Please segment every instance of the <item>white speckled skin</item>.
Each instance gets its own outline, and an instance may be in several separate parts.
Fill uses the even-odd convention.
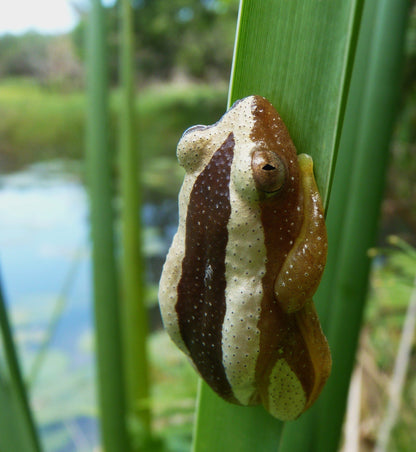
[[[234,131],[235,141],[241,143],[242,148],[246,153],[248,160],[250,149],[247,149],[248,137],[253,126],[253,121],[250,110],[251,106],[250,98],[247,98],[232,109],[228,111],[218,123],[209,127],[201,127],[197,126],[185,132],[178,144],[177,151],[178,160],[187,172],[179,196],[179,221],[178,230],[174,238],[165,263],[159,286],[159,301],[163,320],[167,332],[182,351],[189,353],[183,342],[179,331],[177,315],[175,309],[177,298],[177,288],[181,275],[181,265],[185,252],[184,245],[186,229],[186,219],[190,193],[198,176],[216,151],[228,136],[230,129]],[[258,219],[252,223],[259,227]],[[248,161],[247,171],[251,167]],[[234,241],[229,239],[230,244]],[[261,283],[259,279],[256,284]]]
[[[270,413],[275,417],[282,420],[291,420],[297,417],[304,411],[307,400],[301,384],[292,370],[284,359],[279,359],[276,363],[270,375],[270,382],[268,389],[268,405]]]
[[[178,289],[182,275],[182,264],[186,254],[187,214],[192,191],[197,179],[232,131],[234,142],[229,185],[229,203],[231,211],[227,225],[228,237],[225,254],[225,311],[221,331],[222,361],[215,364],[222,366],[232,391],[230,396],[221,395],[228,400],[243,405],[263,404],[272,415],[283,420],[294,419],[310,406],[319,394],[329,374],[331,362],[328,346],[321,330],[311,298],[319,283],[326,257],[326,235],[321,203],[313,177],[311,157],[304,155],[298,157],[303,186],[302,209],[313,214],[313,220],[303,222],[298,238],[290,242],[291,250],[283,255],[284,263],[274,281],[274,286],[270,293],[277,298],[270,303],[279,303],[281,308],[301,332],[302,351],[308,354],[314,374],[309,378],[312,383],[308,386],[304,376],[297,375],[296,364],[289,363],[279,347],[282,356],[276,360],[276,348],[282,344],[268,344],[270,350],[264,353],[260,365],[258,360],[263,342],[273,337],[273,332],[262,334],[260,319],[269,314],[264,311],[268,298],[264,295],[265,277],[268,263],[267,240],[262,219],[260,200],[264,198],[256,186],[252,169],[252,155],[259,147],[259,141],[252,138],[256,119],[252,111],[261,97],[251,96],[238,102],[213,126],[197,126],[186,131],[178,144],[177,153],[179,163],[187,170],[179,196],[179,226],[166,260],[160,281],[159,300],[163,322],[168,333],[179,348],[198,364],[182,338],[177,309]],[[212,270],[208,264],[205,270],[206,285],[211,284]],[[325,247],[316,246],[316,238],[320,236],[325,242]],[[277,114],[272,127],[279,127],[280,118]],[[270,366],[264,361],[269,354],[274,360]],[[275,312],[271,306],[270,313]]]

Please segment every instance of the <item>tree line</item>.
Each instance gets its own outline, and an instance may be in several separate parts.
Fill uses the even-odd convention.
[[[187,79],[208,81],[228,79],[230,70],[238,9],[238,0],[134,0],[135,65],[138,82],[171,80],[176,77],[183,77]],[[85,56],[85,45],[84,40],[88,14],[87,9],[78,9],[80,19],[78,24],[72,32],[60,36],[43,35],[32,32],[17,36],[8,34],[0,37],[0,77],[4,78],[21,76],[32,77],[47,85],[55,84],[60,86],[79,87],[83,82],[83,71]],[[119,0],[113,6],[105,8],[107,20],[107,37],[110,67],[110,79],[114,83],[117,79],[119,32]]]

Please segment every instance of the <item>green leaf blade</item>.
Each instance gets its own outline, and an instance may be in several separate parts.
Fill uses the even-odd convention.
[[[328,227],[330,242],[338,251],[329,256],[328,264],[330,273],[324,277],[324,284],[317,298],[319,305],[331,301],[332,307],[326,318],[329,342],[335,359],[331,378],[317,405],[319,409],[319,423],[316,450],[337,450],[339,443],[350,377],[354,365],[356,348],[358,342],[367,290],[370,262],[367,251],[375,242],[388,158],[389,143],[397,109],[403,53],[404,34],[409,2],[405,0],[369,0],[365,5],[362,33],[358,47],[357,60],[352,79],[350,96],[340,148],[339,163],[335,174],[334,191],[328,215]]]
[[[290,133],[299,153],[309,153],[314,159],[317,182],[324,200],[328,198],[336,149],[339,139],[352,63],[350,58],[355,46],[357,30],[362,8],[362,0],[350,1],[302,1],[298,0],[289,2],[270,0],[261,2],[261,7],[254,2],[247,0],[242,2],[239,24],[239,35],[235,53],[232,83],[230,88],[229,103],[251,94],[258,94],[267,97],[279,112],[289,129]]]
[[[259,434],[261,431],[261,444],[262,450],[277,450],[280,434],[283,424],[270,416],[261,406],[251,407],[242,407],[228,403],[219,398],[205,383],[200,382],[198,402],[199,408],[198,417],[195,426],[193,452],[210,452],[214,450],[219,452],[238,451],[250,451],[259,450]]]
[[[287,126],[299,153],[305,152],[313,156],[318,185],[326,203],[328,198],[337,146],[339,140],[354,52],[358,27],[363,1],[301,1],[267,0],[260,2],[242,0],[240,9],[231,83],[229,94],[229,105],[239,98],[254,94],[262,95],[269,99],[281,115]],[[266,413],[261,407],[254,409],[226,405],[203,383],[200,388],[199,410],[193,451],[199,452],[208,450],[249,452],[253,450],[253,444],[265,451],[278,449],[283,424]],[[295,444],[300,437],[308,441],[312,434],[311,423],[305,413],[305,428],[291,437]],[[258,424],[259,416],[265,416]],[[239,443],[243,434],[245,441]]]
[[[90,215],[92,246],[95,329],[98,383],[98,397],[100,413],[101,433],[103,448],[108,452],[129,451],[129,442],[125,423],[126,412],[120,324],[117,269],[115,254],[114,221],[112,182],[112,157],[109,146],[108,133],[108,85],[105,17],[101,0],[92,0],[87,37],[87,98],[88,102],[86,132],[86,156],[88,184],[90,203]]]
[[[30,403],[27,386],[25,386],[18,357],[17,348],[12,334],[12,330],[3,294],[2,284],[0,279],[0,358],[4,355],[4,361],[0,359],[0,450],[5,451],[20,450],[24,450],[28,452],[41,452],[41,445],[34,417]]]

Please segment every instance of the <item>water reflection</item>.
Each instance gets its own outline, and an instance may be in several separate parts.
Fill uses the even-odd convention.
[[[33,384],[33,402],[36,408],[37,421],[42,425],[43,440],[46,450],[79,451],[76,445],[83,444],[86,450],[91,450],[98,442],[97,434],[93,356],[92,338],[91,283],[90,250],[88,216],[88,202],[85,190],[81,182],[79,168],[75,166],[69,167],[61,162],[50,162],[35,165],[22,172],[0,176],[0,244],[2,275],[4,290],[10,311],[26,375],[33,375],[33,367],[39,346],[48,334],[52,320],[57,321],[48,351]],[[176,227],[177,215],[176,202],[166,201],[145,205],[143,211],[143,219],[145,226],[146,277],[148,284],[157,284],[165,255]]]

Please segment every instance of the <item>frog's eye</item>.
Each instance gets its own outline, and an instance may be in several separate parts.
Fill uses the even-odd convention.
[[[253,152],[251,164],[254,180],[258,190],[268,193],[273,193],[279,190],[284,184],[286,176],[286,169],[284,164],[275,152],[266,150],[257,150]]]

